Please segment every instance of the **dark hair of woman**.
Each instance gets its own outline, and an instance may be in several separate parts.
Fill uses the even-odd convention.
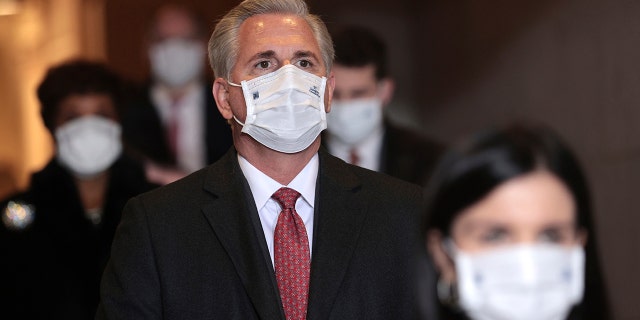
[[[589,192],[586,180],[575,157],[564,142],[550,128],[539,125],[520,123],[487,131],[475,136],[468,142],[451,149],[442,159],[433,176],[428,188],[428,205],[423,230],[425,239],[428,230],[437,230],[445,237],[450,236],[452,224],[459,213],[482,199],[498,186],[509,180],[542,168],[556,176],[568,187],[576,203],[578,227],[588,231],[588,238],[585,248],[586,257],[585,290],[582,302],[574,307],[568,319],[609,319],[609,312],[596,245],[596,233],[593,224]],[[464,316],[442,305],[442,313],[445,319],[463,319]]]
[[[49,131],[53,132],[55,128],[53,122],[56,115],[59,109],[60,103],[65,99],[73,95],[102,94],[108,95],[111,99],[119,115],[122,115],[121,104],[122,106],[123,85],[120,78],[105,65],[101,63],[83,60],[72,60],[56,66],[49,69],[44,78],[37,89],[37,96],[41,105],[41,114],[45,125]]]

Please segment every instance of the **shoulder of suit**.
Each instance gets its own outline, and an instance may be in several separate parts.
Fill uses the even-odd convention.
[[[145,197],[165,197],[171,195],[189,194],[193,194],[197,190],[201,190],[203,186],[203,182],[205,181],[209,167],[204,167],[206,168],[201,169],[182,178],[168,184],[159,187],[148,192],[143,195]]]

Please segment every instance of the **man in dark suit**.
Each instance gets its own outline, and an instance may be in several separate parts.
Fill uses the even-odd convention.
[[[228,126],[217,110],[211,91],[211,85],[204,78],[203,72],[206,68],[206,35],[200,19],[185,7],[169,4],[160,7],[156,10],[146,43],[151,72],[151,82],[133,91],[132,97],[123,119],[123,135],[132,154],[144,160],[147,178],[162,185],[171,182],[218,160],[232,144],[231,132]]]
[[[217,25],[210,39],[209,54],[216,78],[212,89],[220,112],[231,124],[235,146],[218,162],[179,181],[131,200],[126,208],[114,242],[111,258],[104,273],[98,319],[413,319],[415,314],[412,260],[414,249],[419,244],[417,219],[422,201],[421,190],[417,186],[345,163],[320,149],[320,131],[325,128],[335,83],[331,70],[333,55],[332,41],[322,21],[309,13],[303,0],[246,0],[230,11]]]
[[[386,44],[371,30],[358,26],[337,26],[332,31],[336,56],[333,70],[335,75],[336,81],[332,111],[328,116],[328,127],[324,141],[330,153],[348,162],[376,171],[382,172],[407,181],[422,185],[426,184],[430,174],[443,150],[440,144],[417,133],[394,124],[384,116],[385,107],[389,105],[393,97],[394,89],[394,82],[388,71]]]

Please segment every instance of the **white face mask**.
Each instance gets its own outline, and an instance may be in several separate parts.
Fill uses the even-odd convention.
[[[453,249],[458,284],[459,304],[471,319],[478,320],[565,320],[572,306],[581,301],[584,289],[584,273],[585,263],[584,250],[580,245],[569,248],[557,245],[535,244],[537,245],[518,245],[507,248],[496,249],[486,253],[470,254]]]
[[[345,143],[351,145],[355,145],[359,143],[376,131],[383,127],[383,122],[382,101],[377,97],[375,98],[352,100],[344,102],[333,100],[331,111],[327,116],[328,132]]]
[[[109,168],[122,152],[121,133],[121,128],[119,124],[109,119],[103,117],[91,115],[72,120],[57,128],[55,132],[55,136],[57,143],[57,158],[60,163],[71,171],[76,176],[82,178],[88,178],[103,172]]]
[[[284,153],[294,153],[302,151],[311,145],[326,126],[326,115],[324,103],[324,96],[326,81],[326,77],[320,77],[304,71],[292,65],[287,65],[271,73],[246,81],[242,81],[240,85],[229,82],[232,86],[242,87],[247,109],[247,115],[244,123],[233,117],[243,127],[242,132],[249,135],[266,147]]]
[[[198,77],[202,71],[204,63],[204,55],[205,53],[203,44],[197,41],[178,38],[171,38],[153,45],[149,50],[149,55],[153,76],[163,83],[172,87],[176,87],[184,85]]]

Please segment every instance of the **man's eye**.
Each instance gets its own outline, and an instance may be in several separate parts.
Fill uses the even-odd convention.
[[[301,60],[298,62],[298,66],[302,68],[307,68],[311,66],[312,65],[310,61],[306,60]]]
[[[266,69],[270,67],[270,62],[268,61],[262,61],[260,62],[256,65],[257,67],[262,69]]]

